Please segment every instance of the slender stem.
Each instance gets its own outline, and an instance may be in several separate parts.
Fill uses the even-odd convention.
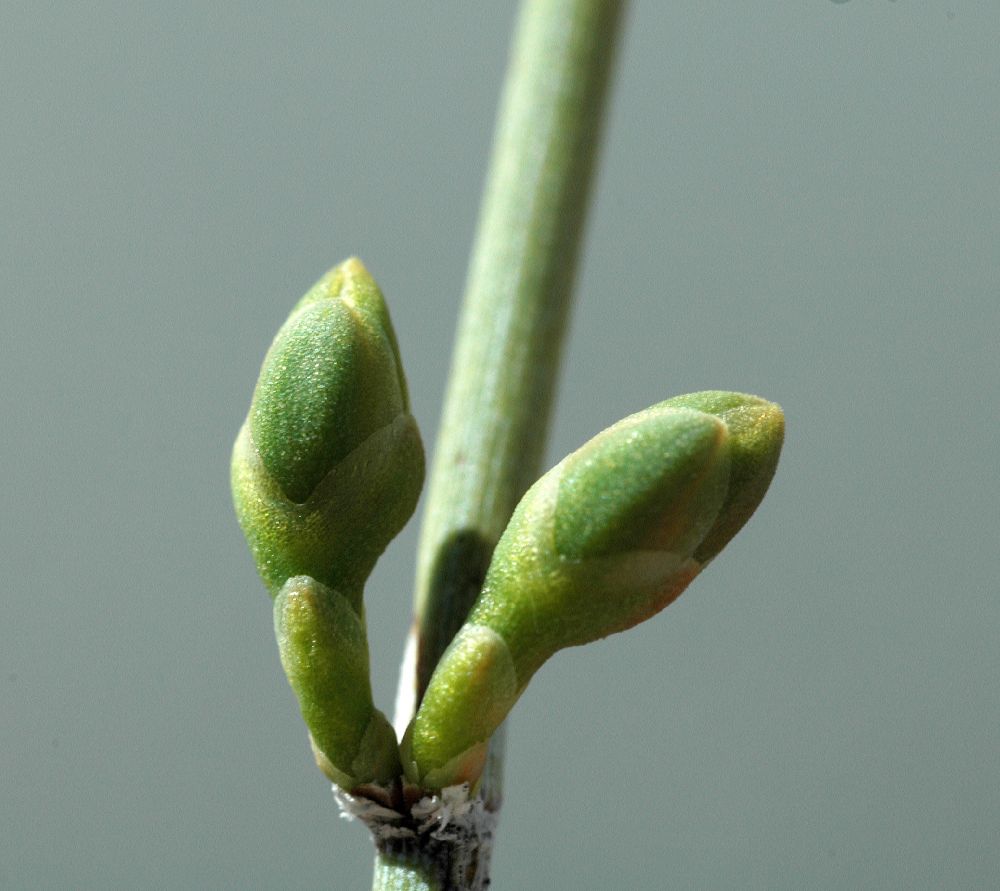
[[[476,598],[492,551],[519,498],[539,474],[583,226],[606,89],[623,3],[609,0],[527,0],[523,3],[498,122],[492,163],[486,186],[433,467],[418,557],[416,612],[420,622],[418,690],[423,691],[435,664]]]
[[[494,547],[520,497],[540,473],[550,415],[613,56],[625,0],[523,0],[512,50],[456,343],[418,554],[416,612],[417,653],[415,675],[401,679],[417,702],[439,658],[462,623],[480,589]],[[405,872],[378,856],[375,889],[428,889],[434,884],[415,884],[413,862],[408,860]],[[498,735],[483,785],[487,803],[498,810],[502,735]]]

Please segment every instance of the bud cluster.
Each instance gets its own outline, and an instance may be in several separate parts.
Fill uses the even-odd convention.
[[[274,622],[282,664],[300,704],[318,765],[329,778],[347,791],[369,783],[386,785],[399,775],[398,745],[390,724],[372,702],[362,589],[380,554],[413,514],[423,482],[424,456],[417,425],[411,414],[397,344],[382,294],[362,263],[352,258],[329,272],[302,298],[278,333],[265,357],[248,416],[233,447],[232,482],[236,512],[263,581],[274,598]]]
[[[372,699],[362,589],[380,554],[413,514],[423,481],[424,457],[388,312],[378,287],[358,260],[348,260],[324,276],[296,306],[266,355],[249,413],[233,448],[232,479],[236,511],[263,580],[274,599],[274,621],[281,662],[300,704],[318,766],[347,792],[407,784],[429,792],[480,780],[491,737],[542,665],[556,652],[622,631],[656,614],[674,600],[743,526],[761,501],[774,474],[784,434],[781,408],[754,396],[715,390],[676,397],[626,418],[603,431],[542,476],[524,495],[497,544],[477,601],[439,662],[401,744]]]

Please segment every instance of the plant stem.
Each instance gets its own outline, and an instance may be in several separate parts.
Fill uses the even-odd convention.
[[[418,557],[416,613],[419,622],[418,691],[424,690],[432,670],[477,597],[491,553],[518,500],[539,474],[586,209],[603,105],[623,3],[615,0],[526,0],[522,7],[495,136],[494,155],[485,191],[431,477]]]
[[[373,882],[373,891],[445,891],[440,867],[431,856],[423,856],[418,853],[409,856],[379,848],[376,853]]]
[[[428,495],[418,557],[416,605],[417,656],[414,674],[402,678],[403,699],[418,701],[439,658],[461,624],[478,594],[494,547],[520,497],[540,473],[549,420],[614,51],[625,5],[624,0],[523,0],[496,127],[494,147],[468,278]],[[416,865],[380,854],[376,861],[375,889],[435,889],[433,870]],[[500,740],[496,741],[481,793],[492,808],[499,809]]]

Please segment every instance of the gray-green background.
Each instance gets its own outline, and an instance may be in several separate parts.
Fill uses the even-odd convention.
[[[648,3],[634,5],[624,42],[549,454],[550,464],[613,420],[672,394],[704,388],[741,388],[782,402],[789,422],[785,454],[771,493],[750,526],[677,604],[636,631],[560,656],[542,671],[512,716],[505,806],[494,868],[497,889],[656,888],[995,888],[1000,874],[1000,624],[997,460],[1000,194],[1000,6],[992,0],[890,0]],[[328,267],[353,252],[363,257],[389,297],[424,439],[432,444],[514,9],[509,3],[4,3],[0,9],[1,554],[7,590],[0,629],[0,886],[7,888],[365,888],[371,851],[362,829],[339,821],[327,784],[316,770],[272,641],[269,604],[230,511],[227,457],[267,344],[294,301]],[[376,697],[388,709],[408,618],[416,519],[383,558],[368,592]]]

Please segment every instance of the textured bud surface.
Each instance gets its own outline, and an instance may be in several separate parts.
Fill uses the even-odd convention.
[[[302,298],[275,339],[265,359],[248,417],[233,448],[232,483],[236,512],[264,582],[273,595],[293,575],[307,575],[340,591],[360,610],[361,589],[381,553],[413,514],[423,482],[424,454],[416,424],[411,414],[396,341],[382,294],[361,263],[352,258],[329,272]]]
[[[289,500],[263,466],[245,425],[235,444],[232,469],[234,500],[237,516],[264,582],[274,594],[287,578],[301,573],[341,590],[360,608],[360,590],[386,545],[405,526],[418,501],[423,478],[423,450],[414,418],[404,413],[363,442],[331,470],[302,505]]]
[[[282,665],[299,702],[320,766],[334,782],[349,790],[361,783],[388,781],[400,771],[395,737],[385,718],[374,709],[370,688],[367,643],[363,621],[343,596],[304,575],[288,580],[274,600],[275,631]]]
[[[404,743],[403,758],[413,780],[411,764],[445,767],[450,769],[437,782],[433,772],[418,777],[431,788],[475,780],[481,771],[486,754],[485,742],[507,714],[520,693],[516,670],[504,639],[492,629],[474,624],[465,624],[441,659],[449,668],[428,691],[420,710],[425,731]],[[454,702],[477,702],[481,707],[471,712],[454,708]]]
[[[339,265],[316,284],[302,300],[279,331],[264,360],[250,410],[250,432],[265,467],[289,499],[302,504],[335,464],[372,434],[408,409],[398,361],[398,354],[382,295],[359,260]]]
[[[695,558],[704,565],[716,556],[750,518],[764,497],[776,470],[784,438],[784,416],[780,406],[752,395],[722,391],[705,391],[672,398],[661,406],[691,408],[714,415],[725,423],[730,433],[731,466],[728,493],[714,525],[695,552]]]
[[[700,541],[714,520],[728,481],[727,426],[716,417],[685,409],[655,408],[633,415],[599,434],[560,465],[555,521],[555,547],[561,555],[573,558],[606,555],[631,550],[654,550],[688,553],[692,542]]]

